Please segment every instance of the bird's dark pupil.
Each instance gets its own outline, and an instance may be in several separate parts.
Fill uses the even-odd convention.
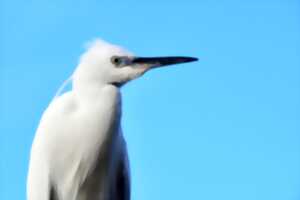
[[[120,64],[120,59],[119,58],[115,58],[114,61],[115,64]]]

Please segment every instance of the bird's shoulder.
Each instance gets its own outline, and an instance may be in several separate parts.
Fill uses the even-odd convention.
[[[73,93],[72,92],[68,92],[52,100],[48,107],[45,111],[43,115],[51,115],[64,114],[68,114],[73,112],[77,109],[78,105],[78,103],[77,103]]]

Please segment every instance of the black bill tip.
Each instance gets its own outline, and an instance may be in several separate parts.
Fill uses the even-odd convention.
[[[160,67],[170,65],[185,63],[190,62],[198,61],[198,58],[192,57],[174,56],[169,56],[167,57],[136,57],[131,61],[135,64],[144,64],[149,65],[153,67]]]

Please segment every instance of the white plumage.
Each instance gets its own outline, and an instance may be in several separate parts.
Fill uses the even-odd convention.
[[[121,112],[121,96],[119,88],[127,82],[142,75],[148,70],[154,67],[197,60],[195,58],[181,57],[139,58],[117,46],[112,45],[100,40],[95,40],[87,51],[81,58],[79,64],[72,76],[72,90],[54,99],[44,113],[40,121],[32,146],[27,185],[27,194],[28,200],[130,200],[130,192],[129,169],[126,145],[120,126]]]

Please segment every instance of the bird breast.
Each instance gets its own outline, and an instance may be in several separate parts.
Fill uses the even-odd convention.
[[[63,188],[69,188],[69,191],[60,191],[66,195],[73,194],[79,191],[78,187],[83,184],[88,184],[89,174],[95,174],[94,170],[98,170],[96,174],[103,177],[108,173],[113,157],[115,140],[117,140],[120,128],[121,104],[120,92],[113,86],[108,86],[107,88],[103,88],[93,95],[79,98],[76,95],[75,90],[65,94],[52,102],[42,117],[32,149],[39,149],[31,151],[44,157],[48,163],[49,169],[52,179],[57,181],[56,185],[63,185]],[[101,177],[97,177],[99,181],[104,181]]]

